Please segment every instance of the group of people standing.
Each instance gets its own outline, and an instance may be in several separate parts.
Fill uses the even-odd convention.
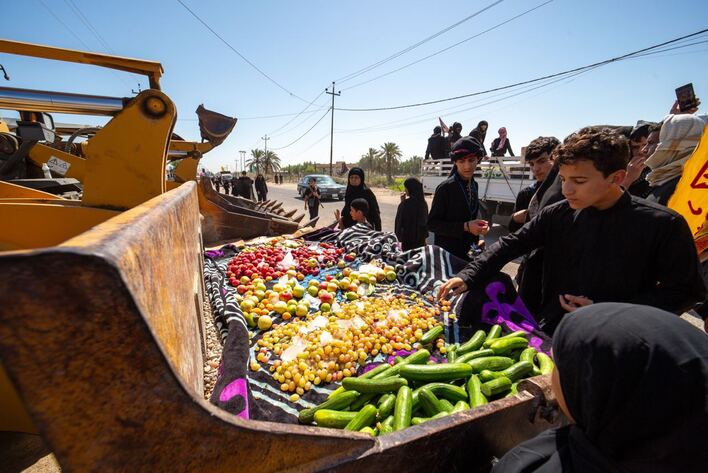
[[[425,159],[446,160],[455,143],[463,137],[462,133],[463,125],[458,122],[454,122],[446,137],[442,126],[437,126],[433,129],[433,133],[428,139],[428,143],[425,154]],[[505,156],[507,152],[511,156],[515,156],[507,135],[507,131],[505,127],[501,127],[498,131],[498,137],[493,140],[490,147],[489,152],[493,157],[498,157]],[[482,120],[477,125],[468,135],[475,139],[481,146],[482,152],[484,157],[489,155],[484,145],[488,128],[488,121]]]
[[[268,189],[265,176],[261,173],[257,174],[255,181],[248,176],[246,171],[242,171],[241,176],[235,180],[222,174],[215,175],[212,179],[212,184],[219,193],[223,187],[225,194],[229,194],[260,202],[267,200]]]

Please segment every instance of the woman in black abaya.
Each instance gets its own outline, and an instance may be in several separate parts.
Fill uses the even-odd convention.
[[[403,199],[398,208],[395,220],[395,233],[402,246],[403,252],[424,246],[428,234],[427,227],[428,206],[425,200],[422,183],[414,177],[410,177],[404,181],[404,186],[406,190],[406,195]]]
[[[381,221],[380,212],[377,200],[374,194],[365,184],[364,171],[358,167],[353,167],[348,174],[348,183],[345,195],[345,205],[340,215],[343,222],[344,228],[352,227],[355,223],[350,214],[350,205],[353,200],[359,198],[364,198],[369,203],[369,210],[366,217],[368,222],[372,224],[375,230],[381,231]]]
[[[589,305],[565,316],[555,332],[553,347],[556,369],[553,374],[553,388],[562,410],[573,423],[568,426],[549,430],[511,450],[494,466],[493,473],[539,472],[631,472],[642,473],[706,471],[708,463],[708,336],[675,315],[653,307],[615,303]]]

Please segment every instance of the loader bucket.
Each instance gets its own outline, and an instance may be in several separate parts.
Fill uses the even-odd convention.
[[[202,104],[197,108],[196,113],[198,117],[200,131],[202,139],[207,141],[215,146],[220,145],[228,136],[236,125],[237,119],[226,116],[219,113],[208,110]]]

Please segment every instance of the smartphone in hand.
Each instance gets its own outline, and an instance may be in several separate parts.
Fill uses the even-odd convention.
[[[686,111],[696,107],[697,106],[695,93],[694,91],[693,84],[689,83],[675,89],[677,99],[680,111]]]

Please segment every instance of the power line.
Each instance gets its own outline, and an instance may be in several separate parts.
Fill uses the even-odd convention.
[[[329,107],[328,110],[304,133],[301,135],[296,139],[290,143],[284,146],[276,148],[272,148],[272,150],[279,150],[287,148],[296,143],[310,132],[317,124],[321,122],[324,118],[330,111]]]
[[[639,54],[671,44],[675,43],[679,41],[705,33],[708,29],[704,29],[697,32],[674,39],[635,51],[619,56],[591,64],[544,76],[499,87],[477,92],[441,99],[411,104],[387,107],[369,108],[361,108],[357,109],[351,108],[337,108],[337,111],[366,112],[392,110],[416,107],[451,101],[507,89],[556,77],[573,73],[627,59]]]
[[[445,52],[466,42],[483,35],[532,12],[548,4],[553,2],[553,0],[547,0],[547,1],[521,13],[498,24],[472,36],[465,39],[445,48],[428,55],[422,58],[412,62],[388,72],[351,86],[344,89],[345,91],[354,88],[364,85],[402,70],[435,56]]]
[[[51,8],[46,4],[44,0],[39,0],[42,5],[63,27],[83,45],[86,50],[91,48],[77,35],[75,31],[66,24],[61,18],[57,16]]]
[[[352,73],[335,80],[335,82],[343,83],[361,75],[382,65],[402,55],[447,32],[503,2],[505,0],[498,0],[493,3],[477,11],[455,23],[420,41],[402,50],[397,52],[392,55],[377,62]]]
[[[187,11],[223,43],[254,69],[276,86],[291,96],[307,104],[307,101],[289,90],[267,74],[236,49],[227,41],[221,36],[203,20],[181,0],[177,0]]]
[[[306,112],[318,98],[324,94],[324,91],[321,91],[306,107],[283,125],[278,128],[274,130],[270,133],[272,135],[286,127],[291,123],[296,120],[299,116]]]
[[[107,51],[115,55],[115,52],[100,34],[94,27],[90,21],[81,11],[75,3],[71,0],[64,0],[65,3],[72,9],[79,19],[87,28],[94,36],[105,49]]]

